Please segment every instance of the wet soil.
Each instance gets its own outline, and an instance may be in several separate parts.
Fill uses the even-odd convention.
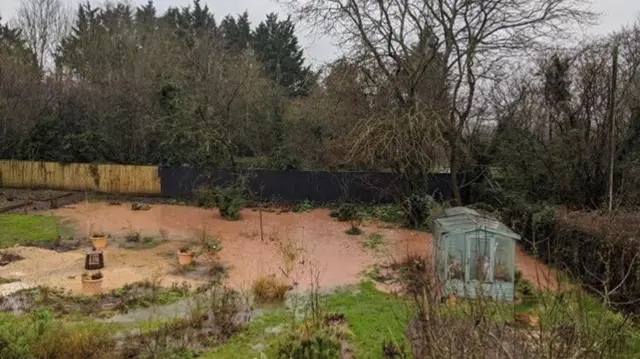
[[[174,262],[175,258],[166,259],[164,265],[157,259],[160,253],[175,253],[181,245],[198,240],[204,234],[221,238],[223,249],[217,260],[231,268],[228,283],[235,288],[248,289],[256,278],[267,275],[283,276],[283,272],[288,272],[290,281],[302,289],[308,288],[317,273],[320,287],[332,287],[357,283],[366,268],[382,260],[403,256],[408,252],[428,253],[430,245],[429,234],[369,223],[363,225],[364,236],[351,236],[344,233],[349,225],[330,218],[328,210],[320,209],[305,213],[277,213],[263,212],[261,236],[259,212],[248,209],[242,210],[240,221],[228,221],[221,218],[216,210],[160,204],[152,205],[149,211],[132,211],[129,204],[114,206],[107,203],[80,203],[51,212],[56,215],[72,221],[78,230],[87,233],[92,230],[104,231],[115,237],[124,237],[133,230],[143,236],[161,236],[167,240],[155,249],[136,251],[136,261],[156,267],[158,271],[167,270],[167,264]],[[385,239],[387,250],[377,254],[362,247],[367,235],[375,232],[381,234]],[[292,242],[294,246],[300,249],[293,265],[286,265],[281,243]],[[133,279],[123,272],[118,275],[124,280],[139,280],[141,273],[135,273]],[[127,253],[115,249],[120,256]],[[107,256],[111,250],[110,246],[106,251]],[[202,257],[203,262],[209,261]]]
[[[175,285],[169,288],[162,288],[150,282],[138,282],[98,296],[92,297],[74,295],[59,288],[40,287],[36,288],[21,290],[5,296],[0,296],[0,311],[18,314],[27,313],[41,307],[46,308],[57,315],[80,315],[85,316],[90,315],[100,317],[109,317],[121,313],[126,313],[130,310],[149,307],[166,305],[186,298],[192,288],[188,285]]]
[[[220,218],[217,210],[164,204],[152,204],[149,211],[133,211],[129,202],[111,205],[107,202],[83,202],[43,212],[61,217],[75,226],[75,238],[86,238],[91,231],[101,231],[109,234],[111,243],[104,251],[105,261],[103,289],[109,290],[150,278],[160,278],[163,285],[168,286],[185,281],[196,287],[209,280],[205,269],[188,274],[178,270],[176,252],[180,247],[198,240],[205,236],[216,236],[221,239],[223,249],[216,258],[199,257],[198,262],[204,267],[221,264],[229,269],[228,285],[243,292],[249,292],[252,282],[261,276],[274,275],[289,281],[298,292],[317,284],[323,289],[359,283],[366,270],[375,264],[399,260],[409,254],[417,254],[431,259],[432,238],[430,234],[399,228],[377,221],[365,221],[362,226],[363,235],[355,236],[344,234],[349,224],[330,218],[329,210],[318,209],[303,213],[262,211],[262,232],[259,212],[249,209],[242,210],[240,221],[228,221]],[[80,293],[85,248],[59,253],[39,248],[18,247],[14,250],[25,259],[0,268],[0,277],[16,278],[31,284],[59,287]],[[526,278],[541,287],[549,284],[540,281],[549,270],[519,250],[515,262]],[[154,238],[154,247],[135,250],[120,247],[124,239],[133,232],[138,233],[141,238]],[[377,252],[364,247],[367,237],[373,233],[379,233],[384,239],[384,245]],[[293,258],[283,243],[296,248]]]

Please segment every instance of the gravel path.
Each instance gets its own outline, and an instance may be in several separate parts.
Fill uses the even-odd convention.
[[[0,297],[5,296],[7,296],[22,290],[34,288],[37,286],[35,283],[22,282],[20,281],[18,282],[14,282],[2,285],[0,285]]]

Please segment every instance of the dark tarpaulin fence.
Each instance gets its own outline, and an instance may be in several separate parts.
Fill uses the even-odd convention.
[[[238,174],[246,176],[248,183],[248,188],[251,193],[265,201],[290,202],[307,200],[324,203],[342,201],[376,203],[385,203],[392,202],[396,196],[400,194],[405,187],[404,181],[396,173],[382,172],[342,172],[320,171],[284,171],[260,169],[248,169],[237,171],[226,169],[216,169],[200,172],[193,168],[185,167],[159,167],[159,174],[161,181],[161,193],[163,197],[171,197],[182,198],[192,196],[194,190],[201,186],[224,186],[232,183]],[[452,198],[449,182],[449,174],[434,174],[426,186],[426,191],[440,201],[446,201]]]

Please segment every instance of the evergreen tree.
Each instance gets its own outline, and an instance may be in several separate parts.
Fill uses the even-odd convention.
[[[1,22],[2,18],[0,16],[0,53],[3,57],[5,59],[10,57],[26,65],[32,65],[37,67],[37,62],[35,54],[28,48],[25,42],[22,38],[20,29],[12,28],[6,24],[2,25]]]
[[[190,46],[195,46],[198,39],[202,39],[205,35],[211,38],[217,37],[217,27],[214,15],[209,10],[207,5],[202,6],[199,0],[194,0],[193,7],[187,6],[181,9],[173,7],[168,9],[162,19],[171,28],[175,29],[175,34],[186,42]]]
[[[276,83],[287,89],[290,96],[302,96],[307,95],[310,87],[310,79],[313,77],[309,67],[304,64],[303,52],[295,35],[295,27],[289,16],[286,20],[278,20],[277,14],[273,13],[267,15],[267,19],[260,23],[253,33],[252,38],[252,46],[256,56],[263,63],[265,71]]]
[[[242,51],[248,49],[251,44],[251,30],[248,12],[246,11],[242,14],[237,16],[237,20],[228,14],[222,21],[219,28],[221,35],[225,41],[226,49],[233,51]]]

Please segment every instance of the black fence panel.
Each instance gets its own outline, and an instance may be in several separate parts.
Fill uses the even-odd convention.
[[[162,197],[190,197],[195,189],[201,186],[224,186],[232,183],[238,174],[246,176],[248,184],[248,188],[255,197],[267,201],[290,202],[307,200],[325,203],[340,201],[376,203],[385,203],[393,201],[406,188],[406,184],[396,173],[382,172],[342,172],[320,171],[286,171],[255,169],[248,169],[237,171],[226,169],[216,169],[199,172],[192,168],[184,167],[159,167]],[[444,201],[452,199],[448,174],[435,174],[429,181],[426,191],[439,200]]]

